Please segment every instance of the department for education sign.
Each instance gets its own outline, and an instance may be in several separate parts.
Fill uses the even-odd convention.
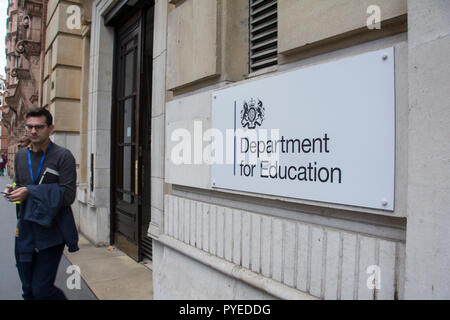
[[[226,88],[212,93],[212,128],[219,130],[226,139],[232,154],[224,164],[215,163],[211,165],[211,187],[293,198],[388,210],[394,210],[395,140],[395,101],[394,48],[389,48],[300,69]],[[223,146],[213,141],[212,149],[216,150]]]

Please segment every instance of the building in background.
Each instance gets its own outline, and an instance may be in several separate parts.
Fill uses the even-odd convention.
[[[6,94],[6,86],[4,77],[0,74],[0,154],[7,154],[8,152],[8,130],[7,128],[1,120],[2,120],[2,116],[4,111],[4,107],[6,106],[5,98]]]
[[[41,106],[49,109],[54,118],[55,132],[52,138],[56,143],[65,146],[69,146],[77,161],[79,184],[86,183],[86,171],[80,164],[80,155],[87,145],[81,142],[86,138],[86,133],[81,126],[81,118],[85,117],[84,126],[87,122],[86,115],[82,111],[82,106],[87,106],[88,63],[83,70],[83,63],[87,63],[89,46],[89,20],[91,8],[91,1],[69,1],[49,0],[37,1],[9,0],[8,12],[6,44],[7,65],[6,70],[6,84],[7,88],[6,105],[2,122],[9,130],[9,148],[10,168],[13,168],[14,155],[17,150],[18,138],[24,134],[23,126],[25,113],[31,108]],[[75,20],[72,24],[68,23],[70,16]],[[75,5],[74,11],[68,11],[70,7]]]
[[[8,153],[10,173],[14,174],[13,170],[14,166],[14,156],[17,150],[17,145],[19,137],[24,134],[24,117],[27,110],[39,106],[39,101],[42,79],[41,68],[42,54],[42,45],[45,34],[45,26],[43,22],[45,19],[46,1],[35,1],[9,0],[8,10],[6,42],[6,55],[7,59],[6,74],[6,85],[7,89],[6,102],[4,109],[2,120],[3,125],[8,128]]]

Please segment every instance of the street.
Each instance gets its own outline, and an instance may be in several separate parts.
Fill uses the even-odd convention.
[[[7,201],[1,196],[0,203],[0,300],[22,300],[21,283],[15,266],[14,251],[14,233],[16,222],[16,213],[15,205]],[[70,279],[73,279],[74,272],[67,268],[71,265],[67,259],[63,254],[59,267],[57,277],[55,282],[56,286],[63,290],[69,300],[97,300],[95,296],[86,284],[81,278],[81,286],[78,288],[69,289],[66,283],[75,283]],[[0,189],[3,190],[5,184],[11,183],[9,177],[2,176],[0,179]]]

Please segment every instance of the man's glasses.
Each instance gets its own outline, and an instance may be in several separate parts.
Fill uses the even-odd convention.
[[[25,128],[27,131],[31,131],[33,128],[37,131],[44,129],[47,125],[33,125],[25,124]]]

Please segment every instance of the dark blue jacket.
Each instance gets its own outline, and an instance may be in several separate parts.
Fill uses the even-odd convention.
[[[27,185],[28,195],[27,200],[20,205],[19,237],[15,239],[20,261],[23,262],[31,261],[32,256],[34,249],[41,250],[64,243],[68,246],[69,252],[74,252],[79,250],[78,245],[78,233],[70,206],[62,206],[65,188],[55,183],[50,184]]]

